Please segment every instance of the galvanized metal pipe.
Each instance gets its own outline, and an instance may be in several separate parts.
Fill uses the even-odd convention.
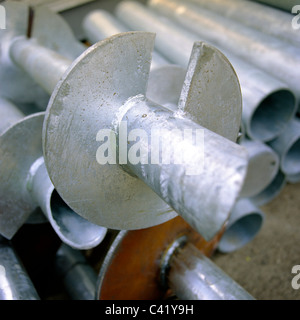
[[[300,181],[300,174],[296,175],[292,175],[285,177],[287,178],[287,182],[292,183],[292,184],[299,183]]]
[[[9,241],[6,240],[0,236],[0,300],[41,300],[36,290],[23,265]]]
[[[37,44],[35,40],[29,40],[24,37],[12,41],[10,48],[10,55],[14,63],[28,74],[50,95],[51,95],[56,85],[62,76],[71,64],[72,61],[49,49]]]
[[[164,178],[169,187],[164,184],[161,189],[156,184],[160,184],[160,180],[153,180],[155,184],[149,183],[153,188],[156,191],[161,195],[163,200],[165,200],[172,206],[176,207],[183,216],[188,219],[188,220],[193,226],[197,227],[199,232],[205,237],[209,238],[215,235],[219,230],[228,218],[228,212],[232,205],[231,201],[236,197],[239,189],[241,185],[241,180],[243,180],[245,171],[247,164],[246,158],[247,158],[246,154],[243,149],[234,143],[229,147],[233,151],[230,155],[232,161],[230,161],[230,168],[234,164],[235,168],[234,168],[231,176],[228,182],[231,186],[230,188],[223,188],[228,190],[225,191],[226,197],[221,196],[219,197],[227,203],[219,206],[214,206],[214,210],[207,216],[202,219],[195,219],[199,210],[199,206],[189,198],[197,191],[187,187],[187,192],[185,193],[183,189],[175,189],[175,183],[174,186],[174,190],[171,189],[172,180],[166,170],[164,170],[160,167],[156,174],[155,179]],[[34,78],[38,81],[43,84],[44,88],[50,93],[53,89],[54,83],[68,67],[68,61],[63,59],[62,63],[60,59],[58,64],[57,61],[58,56],[54,56],[50,50],[41,50],[43,49],[40,45],[35,44],[29,39],[24,39],[24,37],[17,39],[13,38],[10,44],[9,49],[10,54],[12,57],[14,62],[24,70],[25,70]],[[227,77],[225,82],[233,85],[230,88],[232,94],[228,100],[230,112],[226,106],[226,116],[232,112],[236,110],[238,111],[236,115],[235,111],[232,115],[234,119],[238,119],[240,112],[240,89],[237,80],[230,64],[225,60],[221,60],[223,59],[222,54],[218,53],[211,57],[217,58],[223,67],[223,72],[227,73],[230,80],[229,82]],[[197,76],[189,78],[188,79],[185,85],[188,86],[184,91],[182,98],[181,105],[181,112],[183,112],[185,107],[187,114],[196,116],[198,120],[201,111],[197,113],[190,112],[193,107],[189,100],[186,100],[190,93],[190,85],[193,91],[193,81],[197,81],[198,74]],[[36,71],[40,65],[39,59],[30,60],[30,52],[35,56],[35,52],[42,53],[41,60],[43,65],[46,61],[50,61],[50,69],[54,70],[54,80],[49,81],[47,74],[42,73],[37,75]],[[237,136],[235,125],[230,126],[222,120],[216,123],[217,130],[221,130],[222,133],[229,139],[236,140]],[[196,62],[199,58],[199,55],[206,53],[208,54],[212,54],[212,49],[207,47],[201,46],[200,48],[196,47],[195,51],[195,64],[192,64],[191,69],[189,76],[192,76],[198,66],[198,62]],[[105,213],[105,218],[101,215],[96,217],[92,211],[88,210],[89,212],[88,216],[88,220],[96,221],[97,224],[101,225],[105,225],[108,218]],[[139,62],[146,58],[140,54],[134,62],[134,66],[138,63],[137,67],[141,70],[142,67]],[[175,213],[172,209],[168,208],[165,213],[166,213],[165,217],[161,219],[166,219],[170,218],[169,216],[174,217]],[[211,181],[206,181],[210,186],[214,184],[217,189],[217,193],[221,192],[222,186],[216,181],[212,183]],[[103,117],[103,114],[101,114],[101,121],[104,123],[103,128],[107,127],[106,121],[111,125],[113,124],[109,119],[109,117]],[[48,148],[44,144],[44,150],[48,160],[57,152],[52,150],[50,158]],[[82,60],[87,56],[85,55],[91,54],[95,51],[97,51],[97,46],[93,46],[90,50],[87,50],[88,53],[81,56]],[[175,152],[177,147],[181,152],[183,150],[188,151],[190,143],[183,142],[183,148],[184,149],[180,150],[178,146],[174,148]],[[144,88],[142,85],[145,83],[143,78],[141,84],[134,83],[133,86],[138,88],[141,87],[141,93],[143,93]],[[208,140],[215,141],[220,138],[220,144],[224,146],[223,138],[216,135],[214,137]],[[177,177],[183,178],[188,167],[183,165],[181,173]],[[151,225],[159,223],[154,218],[153,222],[150,216],[147,222],[143,221],[143,224],[147,223]],[[111,113],[113,117],[119,116],[116,114],[120,112],[119,108],[125,103],[123,99],[120,106],[116,108],[115,113]],[[191,200],[189,206],[182,206],[181,200]],[[52,181],[56,180],[56,176],[58,171],[54,172],[51,169],[51,177]],[[48,128],[47,123],[44,129],[44,133],[50,134],[54,132]],[[205,205],[209,205],[212,200],[212,196],[206,197]],[[164,112],[163,108],[161,113],[166,114],[166,119],[173,116],[173,112],[165,113]],[[186,187],[188,184],[195,185],[195,179],[187,179],[188,183],[187,182]],[[81,65],[80,63],[80,59],[77,59],[75,65],[78,70],[80,69]],[[55,95],[60,91],[56,90],[54,96],[50,101],[50,105],[53,103]],[[71,100],[77,96],[77,93],[74,93],[71,99],[67,101],[71,103]],[[64,188],[59,190],[60,193],[69,192]],[[172,194],[174,191],[179,194],[182,194],[182,197]],[[134,90],[135,94],[131,95],[130,95],[126,98],[135,96],[138,92]],[[207,179],[211,178],[208,169],[207,171]],[[100,47],[105,45],[108,43],[104,42],[99,44]],[[229,164],[224,162],[221,167],[225,167]],[[63,66],[56,71],[56,65]],[[199,195],[200,195],[208,188],[203,188]],[[141,34],[140,41],[144,41],[142,32]],[[65,135],[61,133],[60,137],[66,136],[70,136],[69,134]],[[119,91],[119,88],[116,88],[114,95]],[[140,99],[140,104],[143,105],[143,99]],[[113,122],[118,122],[119,119],[114,119]],[[69,142],[67,145],[69,148],[72,144]],[[80,213],[82,213],[82,208],[78,208]],[[86,162],[82,166],[83,169],[87,164]],[[140,70],[136,75],[140,77]],[[176,122],[180,123],[180,118],[178,118]],[[167,194],[162,194],[161,191],[166,192],[167,190]],[[148,71],[149,70],[145,71],[145,75],[148,75]],[[202,117],[200,117],[199,122],[203,121]],[[153,199],[152,199],[149,196],[150,204]],[[106,74],[107,74],[111,71],[107,69]],[[59,157],[55,157],[55,162],[56,162]],[[164,208],[168,207],[164,202]],[[148,64],[150,60],[150,54],[149,54]],[[128,74],[126,70],[126,76],[128,79]],[[68,84],[68,91],[70,88],[70,84]],[[99,208],[97,205],[97,212],[99,212]],[[123,227],[124,223],[122,220],[121,224]],[[117,59],[121,60],[118,54]],[[60,88],[63,82],[59,83]],[[227,143],[228,140],[224,140],[226,145]],[[170,150],[173,151],[173,150],[174,144]],[[125,35],[120,36],[120,40]],[[104,60],[108,58],[104,55]],[[80,119],[80,123],[82,127],[82,125],[81,118]],[[192,147],[190,152],[194,152]],[[161,211],[159,211],[158,215],[161,215]],[[136,226],[140,226],[139,221]],[[199,130],[203,127],[198,126]],[[76,82],[78,83],[78,78],[76,78]],[[44,137],[44,140],[50,141]],[[201,157],[197,159],[202,161]],[[145,176],[144,180],[148,182]],[[158,110],[161,108],[157,105]],[[94,205],[97,203],[90,202]],[[178,200],[177,204],[173,203]],[[68,73],[64,74],[68,77]],[[65,90],[63,95],[65,98]],[[205,95],[202,95],[204,99],[205,99]],[[126,108],[130,107],[126,104]],[[68,120],[70,114],[68,112]],[[146,127],[147,131],[150,127]],[[73,171],[73,167],[69,169]],[[120,223],[119,218],[117,223]],[[129,219],[130,222],[134,219]],[[131,33],[127,35],[130,37]],[[134,40],[134,33],[132,37]],[[145,49],[142,47],[141,51]],[[75,115],[73,113],[73,120]],[[198,161],[198,165],[202,164],[202,162],[200,164]],[[48,171],[49,171],[49,166],[47,167]],[[116,82],[119,83],[120,79]],[[88,190],[93,186],[91,185]],[[78,63],[80,67],[77,67]],[[56,146],[57,144],[57,138],[56,140]],[[72,178],[72,184],[74,181]],[[228,199],[232,199],[229,202]],[[158,200],[157,203],[161,203]],[[152,40],[148,42],[151,43]],[[46,70],[49,68],[47,66]],[[74,150],[72,147],[72,152]],[[58,167],[55,165],[56,169]],[[135,169],[138,171],[140,169]],[[127,223],[125,221],[125,226]],[[138,38],[138,35],[135,37]],[[232,118],[229,120],[232,121]],[[195,168],[195,165],[192,167]],[[192,194],[189,193],[192,191]],[[106,67],[105,62],[104,65]],[[55,123],[57,124],[57,120]],[[86,209],[86,205],[84,209]],[[136,52],[139,53],[140,51]],[[86,217],[85,215],[82,216]],[[222,182],[223,185],[223,179]]]
[[[260,206],[264,205],[270,202],[277,197],[285,186],[287,182],[287,180],[285,174],[284,175],[280,169],[277,174],[270,184],[261,192],[258,194],[254,196],[249,198],[255,205]]]
[[[292,28],[292,22],[293,16],[289,13],[282,11],[266,5],[244,0],[212,0],[208,1],[202,0],[188,0],[187,2],[195,3],[201,7],[212,11],[222,16],[232,20],[237,21],[244,25],[261,31],[286,41],[288,41],[295,45],[300,46],[300,34],[298,30]]]
[[[130,161],[123,167],[128,171],[137,176],[143,181],[163,199],[206,239],[210,239],[222,226],[226,218],[228,207],[224,208],[225,202],[215,202],[216,194],[219,200],[231,199],[235,192],[232,187],[236,182],[236,174],[235,169],[240,161],[241,151],[235,143],[223,138],[188,119],[175,118],[172,112],[144,98],[131,99],[125,106],[126,110],[120,121],[126,121],[128,133],[137,128],[143,128],[148,135],[154,137],[153,130],[161,130],[160,136],[169,141],[159,151],[158,159],[162,159],[167,154],[173,159],[178,155],[188,155],[188,160],[176,165],[175,161],[170,163],[164,162],[153,165],[148,159],[148,143],[142,142],[140,148],[140,155],[147,155],[147,160],[136,163]],[[182,134],[186,130],[191,130],[196,140],[198,132],[203,133],[205,145],[200,149],[192,140],[184,142]],[[222,196],[220,192],[223,182],[218,183],[216,178],[226,174],[227,182],[231,185]],[[199,198],[211,208],[208,214],[199,216]],[[126,146],[128,155],[135,142],[128,142]],[[222,166],[219,160],[222,159]],[[181,188],[177,188],[180,184]]]
[[[251,138],[255,140],[268,141],[279,135],[285,129],[287,122],[294,116],[296,109],[296,100],[294,94],[288,89],[287,85],[283,83],[266,73],[245,62],[228,52],[219,47],[220,50],[226,54],[236,71],[241,85],[243,100],[243,120],[247,134]],[[184,67],[188,64],[193,42],[200,38],[199,36],[190,32],[184,30],[171,21],[161,17],[149,9],[139,3],[128,1],[124,1],[117,6],[116,13],[119,19],[134,30],[139,30],[152,31],[156,32],[156,44],[157,50],[161,52],[173,62]],[[282,108],[282,103],[285,103],[285,108]],[[207,39],[204,34],[204,39]]]
[[[169,262],[168,285],[174,293],[179,299],[190,300],[254,300],[254,298],[243,288],[225,273],[209,259],[205,256],[196,248],[191,244],[189,243],[180,248],[180,244],[177,249],[171,256]]]
[[[283,173],[288,176],[296,175],[300,174],[300,122],[296,117],[288,124],[288,128],[276,139],[270,142],[269,145],[279,154],[280,158],[280,166]]]
[[[0,83],[1,81],[0,95],[17,103],[35,103],[40,109],[44,110],[49,100],[49,94],[39,85],[34,81],[31,81],[31,77],[21,69],[16,67],[11,59],[10,50],[11,43],[14,39],[21,38],[30,38],[33,43],[42,45],[43,47],[57,52],[71,61],[79,56],[86,48],[83,44],[77,41],[68,25],[61,16],[41,7],[36,7],[30,11],[27,3],[12,1],[8,1],[3,4],[8,18],[6,22],[6,29],[1,31],[0,38],[1,53],[0,62]],[[39,71],[44,72],[48,69],[46,64],[40,63],[41,70],[35,70],[37,76]],[[40,55],[36,52],[31,52],[30,54],[34,53],[35,58],[41,59],[42,51]],[[51,70],[47,70],[51,72],[48,75],[51,79],[52,75]],[[13,87],[10,83],[14,83]]]
[[[259,141],[254,141],[247,139],[242,139],[240,143],[243,146],[247,149],[249,156],[249,163],[246,176],[243,187],[240,193],[240,198],[246,198],[254,196],[258,194],[264,190],[268,186],[278,173],[280,161],[279,162],[279,157],[273,149],[267,145]]]
[[[2,200],[0,207],[0,233],[6,238],[11,239],[17,231],[27,220],[36,207],[40,207],[61,240],[76,248],[85,249],[93,247],[99,244],[106,234],[106,229],[95,225],[87,221],[68,208],[67,206],[56,192],[45,167],[42,155],[42,126],[44,118],[44,113],[38,113],[26,117],[12,104],[2,99],[0,105],[1,114],[0,123],[0,127],[4,129],[0,137],[0,170],[3,181],[0,188],[0,192]],[[6,113],[9,115],[6,120]],[[11,123],[12,119],[16,122]]]
[[[96,291],[97,275],[94,269],[90,266],[82,253],[78,250],[76,250],[64,244],[62,244],[56,254],[56,262],[55,260],[56,271],[62,279],[65,288],[69,296],[74,300],[95,300],[96,295]]]
[[[88,38],[93,44],[108,37],[112,36],[116,34],[124,32],[129,31],[127,27],[123,24],[111,14],[107,11],[103,10],[96,10],[91,12],[87,15],[83,21],[83,28]],[[153,50],[152,57],[151,68],[153,69],[163,65],[169,64],[170,62],[160,54]]]
[[[71,209],[68,206],[62,199],[55,189],[49,177],[44,161],[43,156],[34,162],[30,169],[27,182],[27,188],[34,200],[43,211],[56,233],[62,241],[64,243],[73,248],[80,250],[93,248],[103,241],[107,231],[106,228],[100,227],[88,221],[77,214]]]
[[[227,253],[232,252],[241,248],[251,241],[258,233],[261,229],[263,225],[265,218],[264,214],[251,200],[247,199],[239,199],[231,213],[230,218],[225,231],[220,240],[218,244],[218,249],[220,252]]]
[[[271,36],[247,27],[209,11],[198,7],[189,3],[172,0],[151,0],[149,5],[156,10],[174,19],[189,29],[199,33],[205,32],[205,38],[213,43],[222,47],[271,74],[284,82],[294,91],[298,98],[300,98],[300,75],[295,71],[300,69],[299,47],[287,44],[286,42]]]

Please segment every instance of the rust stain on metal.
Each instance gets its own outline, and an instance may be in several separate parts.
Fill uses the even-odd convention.
[[[123,240],[117,251],[116,251],[103,281],[100,294],[98,298],[101,300],[148,300],[167,299],[172,296],[171,291],[163,288],[160,284],[159,278],[161,258],[163,254],[170,244],[179,237],[183,235],[187,237],[189,242],[196,246],[202,253],[209,257],[213,254],[224,231],[223,229],[215,238],[208,242],[195,231],[179,216],[167,222],[157,226],[141,230],[129,231]]]

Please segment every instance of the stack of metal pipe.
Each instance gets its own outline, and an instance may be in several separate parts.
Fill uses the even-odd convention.
[[[257,212],[261,212],[258,207],[267,204],[279,194],[287,182],[294,183],[299,182],[299,167],[300,163],[299,144],[299,120],[297,113],[299,98],[299,75],[295,66],[300,64],[299,32],[294,31],[291,25],[292,15],[267,6],[242,0],[213,1],[191,0],[187,1],[167,0],[150,0],[147,7],[133,1],[123,1],[116,9],[115,14],[130,30],[151,30],[157,33],[156,49],[164,54],[172,62],[184,66],[188,63],[187,53],[190,49],[193,41],[201,39],[214,45],[224,53],[232,63],[239,77],[243,96],[243,135],[239,143],[247,148],[250,158],[248,170],[244,186],[240,194],[240,199],[249,202],[255,207]],[[239,247],[229,247],[221,249],[224,253]]]
[[[60,17],[41,8],[34,8],[12,1],[7,1],[8,29],[0,38],[2,51],[0,77],[14,82],[14,90],[9,82],[0,86],[0,110],[3,115],[0,122],[0,171],[1,175],[0,234],[11,241],[21,227],[29,223],[50,223],[62,243],[57,255],[57,269],[72,299],[166,298],[173,294],[182,299],[254,299],[251,295],[215,266],[209,259],[216,249],[226,253],[239,249],[254,239],[263,226],[265,215],[260,207],[275,198],[286,184],[300,182],[300,122],[297,117],[300,78],[296,71],[300,65],[300,46],[299,35],[289,31],[287,14],[262,5],[246,1],[150,0],[147,6],[135,1],[122,1],[112,15],[102,10],[92,12],[84,18],[83,27],[92,46],[88,49],[75,39],[70,29]],[[148,151],[148,144],[139,143],[140,163],[123,162],[121,144],[117,147],[118,159],[108,153],[99,170],[101,148],[97,149],[95,141],[105,141],[98,129],[105,128],[108,140],[114,134],[121,143],[124,119],[133,133],[141,129],[152,137],[152,128],[204,130],[207,141],[204,156],[210,159],[200,177],[187,172],[200,166],[202,159],[190,141],[181,141],[178,133],[166,148],[172,152],[189,153],[196,165],[181,163],[177,166],[142,163],[142,155]],[[101,244],[110,229],[120,231],[113,242],[103,249],[104,261],[100,268],[98,277],[78,250],[94,249]],[[284,27],[276,28],[270,18],[268,30],[263,28],[264,15],[251,19],[258,7],[274,13]],[[25,106],[33,104],[47,111],[24,115],[16,106]],[[6,261],[0,257],[0,267],[4,265],[0,283],[0,290],[4,281],[14,283],[5,276]],[[240,20],[238,13],[241,2],[249,19]],[[4,299],[14,299],[13,288],[2,292]],[[133,141],[125,138],[126,153],[133,150]],[[142,255],[143,247],[149,247],[151,241],[152,250]],[[141,270],[147,270],[148,279],[139,274]],[[124,297],[124,289],[134,283]],[[40,298],[34,293],[29,298]]]

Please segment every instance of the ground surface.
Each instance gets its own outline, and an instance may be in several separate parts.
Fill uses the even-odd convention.
[[[300,183],[296,184],[288,184],[283,190],[278,197],[268,204],[262,207],[262,209],[266,215],[266,220],[259,234],[249,243],[241,249],[229,254],[225,254],[217,253],[212,257],[213,261],[257,299],[262,300],[296,300],[300,299],[300,289],[296,290],[292,288],[291,282],[295,274],[291,273],[292,267],[300,264]]]

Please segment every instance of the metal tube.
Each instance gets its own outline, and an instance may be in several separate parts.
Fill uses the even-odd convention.
[[[72,60],[78,57],[86,48],[83,44],[76,40],[69,26],[61,16],[50,11],[42,7],[35,7],[29,11],[29,5],[20,1],[8,1],[2,4],[5,9],[8,18],[5,30],[1,31],[0,38],[1,51],[0,68],[0,95],[17,103],[34,103],[38,105],[40,109],[45,110],[45,106],[49,100],[49,95],[35,81],[31,81],[31,77],[21,69],[16,67],[11,58],[10,51],[11,42],[16,39],[20,39],[29,37],[33,43],[40,44],[46,48],[53,50],[65,57]],[[41,70],[47,69],[47,64],[40,63]],[[35,57],[41,59],[36,51]],[[34,71],[38,73],[39,69]],[[28,56],[28,60],[32,59]],[[49,77],[53,77],[50,73]],[[14,83],[13,87],[10,83]]]
[[[280,158],[280,163],[281,169],[284,174],[288,176],[296,175],[300,174],[300,121],[295,117],[289,124],[287,129],[276,139],[270,142],[269,145],[279,154]]]
[[[264,205],[270,202],[277,197],[282,190],[285,186],[287,182],[286,176],[283,174],[281,170],[279,170],[277,174],[270,184],[261,192],[258,194],[254,196],[249,198],[255,205],[260,206]]]
[[[59,276],[62,277],[65,288],[70,297],[74,300],[95,300],[96,292],[97,275],[93,268],[89,265],[82,253],[78,250],[75,250],[68,246],[63,243],[56,254],[56,270]]]
[[[296,175],[291,175],[286,177],[287,181],[288,182],[293,184],[298,183],[300,182],[300,174]]]
[[[97,42],[113,35],[124,32],[129,31],[127,27],[124,25],[110,13],[104,10],[95,10],[88,14],[85,18],[83,22],[83,28],[89,40],[93,43]],[[153,69],[166,64],[170,63],[160,54],[154,51],[153,50],[152,55],[151,69]]]
[[[300,70],[299,48],[288,44],[286,42],[242,25],[241,24],[191,4],[185,2],[166,0],[152,0],[149,4],[151,7],[179,22],[190,30],[197,30],[198,34],[205,33],[205,38],[231,52],[262,69],[285,82],[295,93],[299,99],[300,96],[300,75],[295,70]]]
[[[202,254],[195,246],[190,243],[181,248],[171,256],[169,264],[168,283],[169,286],[179,299],[190,300],[254,300],[254,298],[244,289],[225,273],[209,259]]]
[[[244,0],[212,0],[208,1],[202,0],[187,0],[204,8],[212,11],[229,19],[237,21],[244,25],[261,31],[286,41],[288,41],[295,45],[300,46],[300,35],[299,30],[293,29],[291,25],[293,18],[290,13],[284,12],[266,5]]]
[[[26,271],[9,241],[5,240],[0,235],[0,300],[41,300],[33,284]]]
[[[249,157],[249,163],[246,176],[243,187],[240,193],[240,197],[243,198],[251,197],[256,195],[263,191],[271,182],[274,178],[278,172],[279,168],[279,157],[273,149],[267,145],[259,141],[253,141],[248,139],[244,139],[239,143],[247,149]]]
[[[0,166],[1,176],[3,180],[0,189],[0,193],[2,199],[0,209],[0,233],[7,238],[11,239],[20,227],[26,222],[33,211],[39,206],[51,224],[53,228],[62,241],[73,247],[80,249],[85,249],[93,247],[99,244],[103,239],[106,233],[106,228],[95,225],[84,219],[69,208],[56,192],[47,172],[42,155],[42,125],[44,117],[44,113],[38,113],[26,117],[20,112],[16,106],[10,103],[5,100],[1,100],[0,107],[0,112],[2,116],[0,122],[0,126],[3,130],[0,136],[1,153]]]
[[[288,89],[286,85],[266,73],[243,61],[232,54],[225,51],[219,47],[219,48],[230,60],[237,73],[241,86],[243,98],[243,120],[247,134],[251,138],[255,140],[268,141],[279,135],[285,129],[287,122],[294,116],[296,109],[296,100],[294,94]],[[120,20],[133,29],[138,30],[154,31],[157,34],[155,43],[157,50],[161,52],[173,62],[184,67],[188,64],[190,55],[194,41],[199,40],[199,36],[190,32],[184,30],[165,18],[159,18],[159,16],[149,9],[136,2],[125,1],[117,6],[116,13]],[[281,108],[283,100],[285,103],[285,108]],[[204,35],[203,39],[208,39]]]
[[[43,156],[32,164],[28,177],[27,184],[27,188],[34,200],[40,207],[52,226],[54,230],[61,240],[72,248],[80,249],[80,250],[92,248],[98,245],[104,238],[106,234],[106,228],[101,227],[88,221],[77,214],[67,206],[56,191],[48,175]]]
[[[231,213],[230,218],[225,231],[220,240],[218,244],[218,249],[220,252],[227,253],[232,252],[239,249],[244,246],[252,240],[258,233],[261,229],[263,225],[265,217],[264,213],[249,199],[241,199],[237,201],[237,202]]]
[[[122,122],[126,124],[128,132],[133,132],[141,127],[144,131],[137,134],[142,138],[139,144],[141,161],[135,161],[131,156],[130,150],[135,143],[135,139],[126,141],[126,152],[129,158],[128,163],[123,165],[124,169],[137,176],[142,180],[163,199],[206,239],[210,239],[222,226],[227,219],[227,214],[231,209],[232,203],[226,200],[233,198],[236,191],[237,178],[240,174],[238,168],[243,166],[244,160],[238,145],[204,128],[188,119],[182,119],[173,115],[172,111],[166,109],[146,99],[141,100],[140,97],[129,100],[124,107],[126,111],[121,118]],[[157,154],[148,159],[148,136],[151,136],[151,147]],[[205,212],[199,209],[199,198],[210,209]],[[192,138],[184,139],[185,131],[189,131]],[[227,186],[226,192],[222,186],[225,178]],[[159,149],[159,139],[163,139],[163,146]],[[119,135],[125,133],[123,128],[119,130]],[[152,142],[157,141],[157,146]],[[196,142],[193,141],[193,135]]]
[[[61,77],[71,64],[72,61],[51,50],[37,44],[35,41],[24,38],[15,39],[11,44],[10,53],[12,60],[23,70],[28,73],[50,96]]]

